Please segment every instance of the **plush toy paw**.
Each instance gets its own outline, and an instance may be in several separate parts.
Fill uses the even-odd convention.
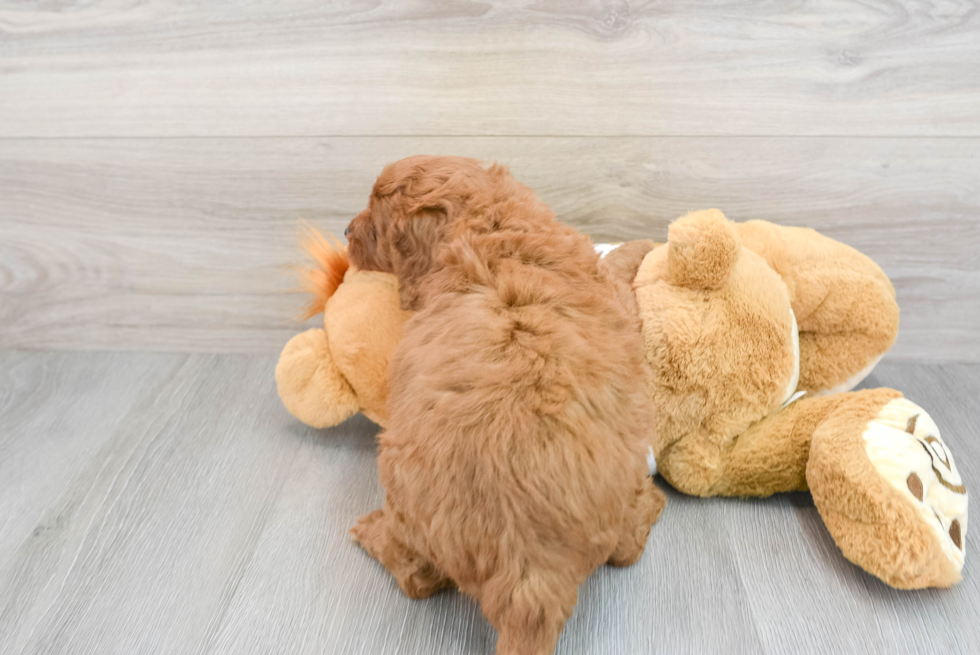
[[[947,556],[961,569],[964,561],[964,541],[967,519],[967,491],[952,456],[942,439],[938,428],[929,415],[920,407],[904,398],[898,398],[888,403],[868,426],[864,434],[865,448],[876,470],[920,510],[922,517],[936,533],[937,538]]]
[[[280,397],[290,413],[304,423],[317,428],[331,427],[342,422],[360,410],[360,405],[353,390],[334,362],[328,345],[327,334],[324,329],[310,329],[293,337],[282,350],[276,369],[276,379]]]
[[[959,581],[964,562],[968,495],[952,456],[931,417],[922,408],[890,390],[881,389],[855,393],[814,432],[806,477],[817,507],[845,557],[897,588],[947,587]]]

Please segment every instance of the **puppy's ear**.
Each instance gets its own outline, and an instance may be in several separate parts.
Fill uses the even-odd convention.
[[[398,260],[396,270],[399,283],[400,304],[403,309],[419,309],[421,305],[421,284],[426,275],[438,266],[438,254],[441,246],[449,237],[449,218],[446,209],[439,207],[426,207],[415,212],[398,222],[393,240],[393,247]]]

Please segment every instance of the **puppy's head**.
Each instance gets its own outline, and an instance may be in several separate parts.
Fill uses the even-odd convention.
[[[424,277],[439,266],[438,255],[441,245],[457,234],[461,223],[473,218],[479,208],[489,206],[500,194],[494,193],[502,179],[512,179],[504,167],[496,166],[486,169],[476,160],[458,157],[413,156],[386,166],[375,183],[368,207],[351,222],[345,233],[349,240],[348,253],[351,261],[358,269],[390,272],[398,277],[402,308],[418,309],[421,303],[420,285]]]

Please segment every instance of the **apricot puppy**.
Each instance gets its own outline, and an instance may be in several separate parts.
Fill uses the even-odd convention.
[[[357,269],[390,272],[398,278],[402,308],[417,310],[407,322],[390,367],[389,427],[380,437],[378,467],[386,495],[384,507],[362,518],[352,532],[361,545],[394,575],[405,594],[420,599],[452,584],[481,603],[483,612],[498,632],[497,655],[552,654],[563,626],[576,604],[578,586],[601,564],[628,565],[640,558],[651,526],[660,515],[666,499],[647,474],[646,455],[654,422],[645,390],[647,375],[636,304],[629,286],[601,267],[589,238],[560,223],[534,193],[497,164],[486,169],[473,159],[415,156],[385,167],[376,183],[368,206],[348,227],[350,261]]]

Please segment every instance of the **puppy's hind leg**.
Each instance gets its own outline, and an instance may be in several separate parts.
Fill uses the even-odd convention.
[[[361,518],[351,532],[354,538],[369,554],[380,562],[395,578],[399,586],[407,596],[418,599],[428,597],[444,588],[452,586],[452,581],[440,573],[433,564],[409,546],[399,536],[404,528],[393,518],[391,510],[387,507],[375,511]]]
[[[657,521],[666,503],[666,496],[654,483],[652,477],[645,477],[641,486],[637,491],[626,514],[618,543],[608,562],[615,566],[629,566],[636,562],[642,554],[652,525]]]

